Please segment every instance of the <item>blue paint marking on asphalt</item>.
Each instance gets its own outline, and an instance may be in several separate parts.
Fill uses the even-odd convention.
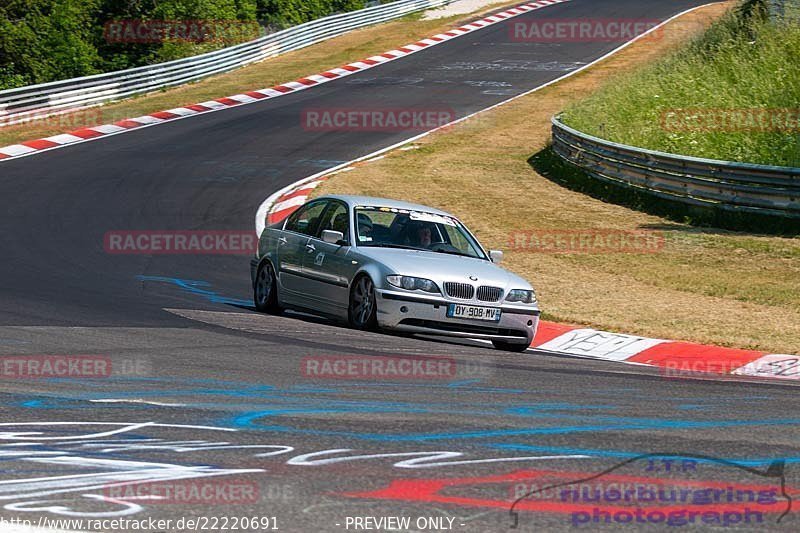
[[[497,443],[487,446],[491,448],[505,451],[545,453],[550,454],[578,454],[601,458],[622,459],[630,459],[647,454],[642,452],[602,449],[592,449],[557,446],[541,446],[525,444]],[[722,460],[733,462],[743,466],[755,467],[768,466],[778,459],[789,463],[800,463],[800,457],[781,457],[779,458],[723,458]],[[683,456],[677,453],[659,457],[653,456],[648,458],[674,459],[687,458],[699,463],[707,462],[711,464],[717,464],[717,461],[708,460],[691,456]]]
[[[186,406],[198,409],[241,409],[249,414],[260,402],[265,404],[258,412],[264,416],[278,416],[289,413],[308,413],[331,412],[343,413],[352,412],[377,413],[456,413],[470,415],[485,415],[488,411],[479,409],[466,409],[447,404],[439,405],[418,405],[401,402],[392,402],[388,401],[367,403],[353,400],[338,400],[327,398],[312,399],[304,397],[299,403],[295,397],[288,398],[244,395],[248,403],[216,402],[195,402]],[[112,393],[116,398],[145,398],[155,396],[161,399],[168,397],[203,395],[221,396],[220,391],[189,390],[187,391],[161,391],[157,394],[149,394],[145,391],[128,391]],[[109,393],[93,393],[89,395],[81,394],[83,400],[98,399],[109,396]],[[67,402],[76,401],[72,399],[64,399],[64,403],[60,404],[62,408],[68,408]],[[237,393],[225,393],[227,397],[238,397],[243,395]],[[264,400],[273,400],[272,406]],[[117,404],[121,407],[127,404]]]
[[[464,383],[462,382],[423,383],[392,382],[380,383],[369,383],[357,382],[346,384],[337,383],[332,385],[295,384],[287,388],[280,389],[271,385],[242,382],[234,382],[210,379],[187,379],[125,376],[110,380],[117,384],[124,384],[128,382],[146,384],[146,383],[180,385],[206,385],[218,388],[202,391],[186,389],[185,393],[212,394],[226,394],[224,387],[230,387],[237,395],[241,391],[249,392],[254,391],[276,391],[282,394],[295,393],[328,393],[351,392],[356,389],[359,393],[372,393],[384,396],[389,388],[394,393],[405,395],[409,390],[426,389],[433,391],[448,390],[453,383]],[[475,393],[526,394],[530,392],[522,389],[512,389],[496,387],[471,387],[463,387],[463,392]],[[81,388],[102,385],[105,389],[109,381],[105,381],[100,385],[97,380],[78,380],[71,378],[49,378],[48,382],[58,384],[79,384]],[[152,396],[168,394],[173,391],[153,389],[136,392]],[[374,388],[379,390],[369,391]]]
[[[88,409],[98,408],[98,404],[90,402],[85,399],[59,398],[49,398],[44,400],[31,400],[10,404],[21,407],[42,410]],[[155,406],[144,404],[129,404],[105,403],[102,408],[119,409],[153,409]],[[108,396],[106,395],[97,395],[98,397],[93,399],[102,399],[101,396]]]
[[[482,382],[480,379],[466,379],[468,380],[463,380],[449,383],[447,386],[449,388],[459,388]]]
[[[238,299],[220,295],[216,292],[206,289],[213,286],[209,282],[198,280],[187,280],[178,278],[155,276],[146,276],[140,275],[136,278],[141,281],[152,282],[160,282],[174,285],[186,292],[200,296],[212,303],[230,304],[240,306],[252,306],[253,304],[251,300]]]
[[[264,411],[263,416],[278,416],[289,413],[350,412],[361,412],[384,413],[390,412],[411,413],[459,413],[471,415],[486,415],[485,409],[473,408],[471,403],[460,404],[446,403],[431,403],[420,405],[403,401],[376,401],[340,400],[326,396],[314,397],[309,395],[309,391],[277,390],[271,387],[253,387],[242,389],[196,389],[128,390],[111,392],[105,391],[80,391],[71,396],[58,398],[47,397],[46,403],[39,399],[27,399],[26,406],[32,408],[55,408],[92,407],[90,400],[106,399],[111,395],[117,398],[132,398],[141,399],[154,398],[163,400],[170,397],[198,396],[203,397],[241,399],[248,403],[214,402],[203,401],[190,403],[188,407],[203,409],[239,409],[248,412],[258,407],[260,411]],[[126,408],[127,404],[111,404],[118,408]],[[153,408],[150,406],[136,404],[137,407]]]
[[[322,393],[333,393],[338,392],[335,388],[329,387],[324,387],[309,385],[292,385],[289,390],[301,392]]]
[[[419,442],[498,438],[531,435],[556,435],[592,432],[642,430],[649,429],[700,429],[734,427],[789,425],[799,425],[800,420],[794,419],[714,421],[671,420],[653,420],[646,422],[621,423],[602,425],[574,425],[549,427],[521,428],[497,430],[492,429],[457,432],[433,433],[419,433],[383,434],[326,430],[301,429],[279,425],[261,425],[256,422],[262,417],[262,412],[250,412],[220,421],[225,425],[231,425],[240,429],[284,432],[323,436],[336,436],[383,442]],[[597,418],[590,416],[586,418],[592,419]]]
[[[540,411],[545,410],[567,411],[580,410],[611,410],[618,409],[618,406],[612,405],[592,405],[576,404],[554,403],[543,403],[543,404],[519,406],[505,409],[502,413],[517,416],[541,416]],[[595,414],[591,414],[590,417],[595,418]]]
[[[58,397],[24,396],[16,395],[23,406],[33,409],[70,409],[85,406],[96,407],[87,399],[116,398],[158,399],[195,396],[203,400],[185,406],[210,412],[226,410],[232,413],[221,419],[203,419],[205,424],[244,430],[303,435],[343,437],[375,442],[410,443],[471,441],[480,446],[510,452],[538,452],[550,454],[587,455],[598,458],[632,458],[643,454],[620,450],[585,450],[578,448],[513,443],[509,440],[523,436],[576,435],[584,433],[647,430],[701,430],[711,428],[760,426],[799,425],[800,419],[739,420],[667,419],[628,417],[607,413],[620,413],[627,403],[615,404],[588,393],[578,402],[533,402],[528,391],[524,402],[505,395],[509,401],[501,401],[489,406],[476,404],[471,398],[461,395],[488,390],[471,380],[448,383],[425,384],[429,390],[453,390],[454,385],[460,393],[450,402],[413,402],[413,393],[419,384],[374,384],[372,390],[381,394],[380,399],[344,400],[335,398],[338,393],[366,392],[364,383],[341,383],[320,385],[302,384],[279,388],[269,385],[211,379],[149,378],[119,378],[112,382],[135,389],[115,392],[87,390],[83,385],[93,380],[70,381],[76,390]],[[281,417],[325,413],[371,413],[440,414],[447,413],[471,415],[474,427],[428,433],[398,433],[388,434],[312,429],[282,423]],[[481,417],[503,415],[526,423],[522,428],[481,428]],[[761,466],[773,462],[773,458],[736,458],[731,460],[744,465]],[[145,405],[113,404],[103,407],[132,408],[153,408]],[[790,457],[785,460],[790,463],[800,462],[800,458]],[[699,401],[695,404],[682,403],[677,407],[703,405]],[[537,394],[546,396],[546,390],[538,389]],[[498,389],[506,392],[516,389]]]

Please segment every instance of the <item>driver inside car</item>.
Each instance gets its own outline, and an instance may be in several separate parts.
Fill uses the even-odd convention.
[[[407,238],[408,244],[416,247],[425,248],[429,248],[432,244],[432,237],[433,233],[431,225],[426,223],[412,223],[408,229]]]
[[[417,230],[418,244],[420,247],[429,248],[432,243],[432,233],[431,229],[429,225],[420,225]]]

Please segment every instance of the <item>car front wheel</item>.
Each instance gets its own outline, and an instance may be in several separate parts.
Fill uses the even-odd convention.
[[[377,307],[374,284],[369,276],[363,275],[356,280],[351,288],[350,301],[348,309],[348,316],[351,327],[361,330],[372,330],[377,329]]]
[[[254,286],[254,301],[257,311],[264,313],[277,314],[282,311],[278,303],[277,296],[277,282],[274,270],[270,262],[266,261],[260,265],[258,269]]]

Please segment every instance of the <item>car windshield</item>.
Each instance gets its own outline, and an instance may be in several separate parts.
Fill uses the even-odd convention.
[[[486,259],[485,255],[476,241],[459,221],[451,217],[428,212],[375,206],[358,206],[355,210],[357,245],[367,247],[405,248]]]

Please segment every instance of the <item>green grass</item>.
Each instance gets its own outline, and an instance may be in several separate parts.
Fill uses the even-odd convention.
[[[620,143],[667,152],[723,160],[800,167],[800,71],[800,25],[773,25],[756,11],[748,15],[741,11],[733,11],[715,24],[704,34],[658,62],[613,80],[587,99],[572,105],[565,110],[564,122],[587,133]],[[741,128],[703,128],[697,112],[679,111],[677,115],[668,115],[677,110],[742,110],[794,109],[793,127],[763,131]],[[674,117],[680,117],[681,123],[674,122]]]

